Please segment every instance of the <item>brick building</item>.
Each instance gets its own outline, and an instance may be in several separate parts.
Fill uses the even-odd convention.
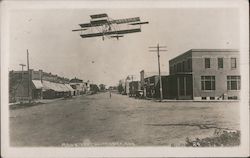
[[[31,99],[46,99],[64,97],[70,95],[73,90],[69,84],[69,79],[62,77],[49,73],[43,72],[42,70],[36,71],[35,71],[31,69],[28,71],[10,71],[9,74],[9,92],[10,102],[12,102]]]
[[[240,89],[241,83],[240,68],[239,51],[234,49],[192,49],[184,53],[169,61],[170,74],[167,78],[167,99],[185,99],[204,100],[227,99],[240,99]]]

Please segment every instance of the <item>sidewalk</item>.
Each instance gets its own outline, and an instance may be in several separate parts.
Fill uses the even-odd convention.
[[[19,102],[12,103],[9,103],[9,106],[18,105],[24,105],[27,104],[25,105],[30,104],[44,104],[53,102],[65,99],[74,99],[78,97],[85,96],[87,95],[85,94],[82,95],[72,96],[72,98],[67,98],[61,97],[63,98],[48,99],[43,99],[33,100],[29,103],[28,101],[23,101],[22,104],[21,104],[20,100]]]
[[[28,101],[23,101],[22,104],[19,100],[19,102],[12,103],[9,103],[9,106],[18,105],[33,104],[40,104],[38,103],[44,104],[56,101],[66,99],[64,98],[57,98],[53,99],[45,99],[33,100],[29,103]]]
[[[240,100],[184,100],[170,99],[164,99],[161,101],[159,100],[161,99],[149,98],[147,97],[142,100],[151,100],[156,102],[240,102]]]

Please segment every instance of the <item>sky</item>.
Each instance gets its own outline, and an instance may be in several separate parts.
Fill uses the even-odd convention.
[[[10,49],[9,70],[21,70],[21,63],[26,64],[26,50],[29,49],[30,61],[30,68],[36,70],[42,69],[44,71],[64,77],[71,78],[77,77],[85,81],[89,80],[93,83],[111,85],[116,85],[122,79],[129,75],[133,75],[139,78],[140,71],[143,70],[151,72],[158,72],[157,57],[155,52],[150,52],[148,47],[158,45],[167,46],[167,52],[160,52],[161,71],[169,73],[168,61],[173,58],[191,49],[239,49],[239,10],[230,8],[204,8],[200,9],[184,8],[146,9],[78,9],[22,9],[10,11]],[[108,39],[103,41],[101,37],[84,39],[79,36],[79,32],[72,32],[71,30],[80,28],[78,24],[83,23],[87,23],[90,19],[89,15],[95,14],[106,13],[113,19],[140,17],[141,21],[147,21],[150,23],[142,26],[142,32],[129,34],[118,40],[114,39]]]

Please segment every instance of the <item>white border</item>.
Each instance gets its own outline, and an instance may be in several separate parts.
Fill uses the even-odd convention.
[[[249,75],[249,36],[248,38],[249,33],[248,0],[222,0],[212,1],[204,0],[200,1],[196,0],[159,1],[134,1],[128,0],[126,1],[35,1],[2,1],[1,4],[1,70],[1,149],[3,157],[118,157],[116,156],[123,157],[161,157],[165,156],[186,157],[196,156],[201,157],[209,157],[214,156],[219,157],[223,156],[224,157],[249,156]],[[67,9],[78,8],[76,9],[85,8],[210,8],[217,8],[221,7],[225,8],[229,8],[233,7],[240,8],[240,42],[242,83],[241,98],[245,98],[241,100],[240,118],[241,122],[241,132],[242,136],[240,147],[222,148],[202,148],[160,147],[102,147],[80,148],[46,148],[42,147],[38,148],[17,148],[9,147],[9,134],[8,127],[9,123],[8,102],[8,80],[9,38],[9,12],[14,9]]]

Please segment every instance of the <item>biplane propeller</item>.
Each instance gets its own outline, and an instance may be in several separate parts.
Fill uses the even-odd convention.
[[[120,19],[118,19],[114,20],[108,17],[109,16],[105,13],[101,14],[90,15],[91,19],[90,18],[90,23],[87,23],[79,24],[81,28],[79,29],[71,30],[74,31],[81,31],[80,36],[83,38],[99,37],[101,36],[103,40],[106,38],[117,38],[115,39],[119,40],[119,38],[124,37],[124,34],[132,33],[141,32],[141,25],[150,23],[148,22],[141,22],[139,17]]]

